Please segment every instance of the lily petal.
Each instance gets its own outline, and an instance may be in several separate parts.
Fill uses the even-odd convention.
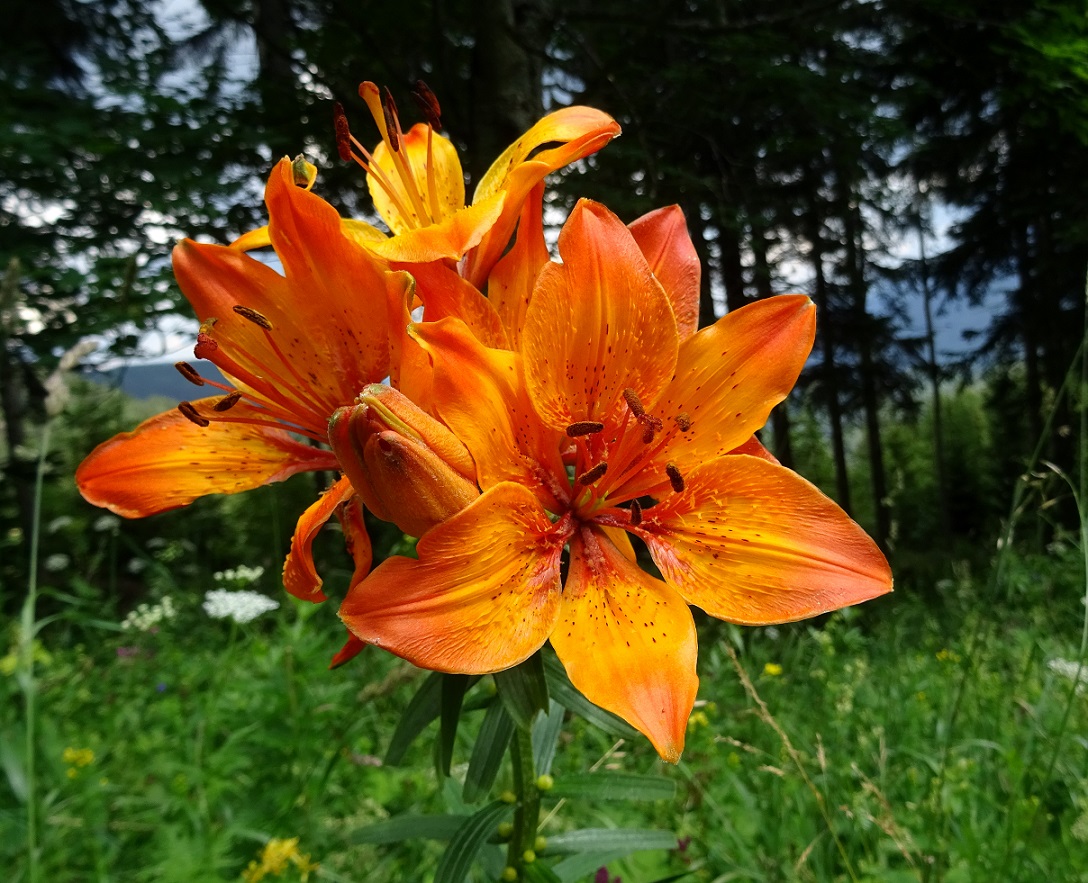
[[[690,609],[678,593],[631,562],[601,534],[586,531],[572,540],[570,568],[563,592],[562,612],[550,639],[572,682],[590,701],[618,715],[648,737],[663,759],[676,764],[683,750],[686,727],[697,693],[697,636]]]
[[[374,206],[395,236],[449,217],[466,206],[463,170],[455,147],[449,140],[420,122],[397,139],[399,156],[395,158],[384,140],[375,147],[371,167],[379,170],[381,174],[367,173],[367,183]],[[409,169],[415,194],[408,192],[401,168]],[[380,99],[375,107],[368,99],[371,110],[381,112]],[[387,192],[386,185],[393,188],[395,196]],[[406,164],[399,169],[397,160]],[[402,208],[410,214],[404,218]]]
[[[131,432],[121,433],[96,447],[76,470],[77,487],[87,501],[125,517],[143,517],[183,506],[210,493],[235,493],[284,479],[298,472],[337,468],[334,456],[296,441],[289,433],[266,425],[216,421],[202,428],[177,411],[169,411],[147,420]],[[240,401],[229,414],[238,419],[261,417],[261,411]],[[218,397],[192,402],[197,411],[214,405]]]
[[[666,464],[670,463],[684,475],[706,462],[722,456],[747,443],[755,431],[764,425],[773,407],[786,398],[797,379],[811,349],[815,332],[815,307],[805,295],[782,295],[759,301],[727,314],[713,325],[702,329],[681,343],[675,377],[649,411],[668,428],[683,415],[689,429],[675,433],[653,456],[657,468],[647,468],[615,492],[629,497],[657,493],[662,487]],[[637,455],[641,441],[629,433],[616,457],[623,460]]]
[[[691,603],[720,619],[740,624],[757,625],[796,621],[864,601],[892,591],[892,575],[887,562],[873,540],[830,499],[793,471],[755,457],[736,455],[713,460],[685,476],[685,489],[644,512],[642,524],[633,531],[644,538],[664,578]]]
[[[561,233],[558,247],[564,263],[550,263],[541,270],[526,316],[522,346],[528,390],[536,410],[546,424],[560,431],[579,421],[597,421],[618,426],[627,407],[623,391],[631,387],[644,403],[653,403],[674,375],[678,342],[675,319],[669,301],[628,229],[604,206],[582,199],[575,207]]]
[[[506,250],[524,204],[532,190],[549,174],[600,149],[620,132],[620,127],[610,116],[592,108],[575,106],[555,111],[541,119],[499,157],[481,179],[473,199],[474,206],[500,192],[507,194],[502,213],[477,247],[467,255],[462,272],[465,278],[482,290],[494,266]]]
[[[519,377],[520,357],[511,351],[484,348],[463,323],[452,318],[412,325],[411,334],[430,355],[433,367],[433,403],[439,417],[464,443],[476,464],[478,485],[485,491],[502,482],[513,481],[533,489],[543,505],[553,511],[558,511],[557,499],[564,499],[570,487],[565,481],[566,471],[560,456],[561,434],[541,423],[529,401]],[[563,484],[543,484],[551,476],[563,476]]]
[[[507,194],[500,192],[485,200],[461,209],[440,221],[426,226],[402,231],[387,239],[370,243],[369,246],[374,253],[392,262],[420,264],[438,260],[460,260],[465,253],[479,244],[493,227],[502,214]]]
[[[417,292],[424,304],[424,320],[430,322],[451,316],[462,319],[485,346],[504,349],[509,347],[506,333],[501,319],[490,299],[465,280],[452,268],[441,262],[405,265],[403,269],[415,276]]]
[[[291,539],[290,550],[284,563],[283,580],[286,591],[302,600],[320,602],[327,599],[321,589],[323,581],[316,572],[312,555],[312,542],[337,508],[355,492],[347,477],[342,477],[322,494],[320,498],[308,507],[299,519]]]
[[[697,330],[699,317],[701,266],[698,255],[688,232],[684,215],[679,206],[673,205],[650,212],[630,224],[629,228],[636,242],[646,257],[652,271],[664,289],[673,308],[680,340],[684,340]]]
[[[509,252],[498,261],[490,275],[488,283],[488,300],[492,302],[505,328],[510,347],[519,351],[525,316],[540,269],[549,261],[549,255],[543,232],[543,195],[544,185],[541,183],[534,187],[522,210],[515,241]]]
[[[340,610],[341,619],[359,639],[388,650],[421,667],[441,671],[482,674],[502,670],[521,662],[541,647],[555,624],[560,604],[560,563],[563,541],[530,491],[508,482],[498,486],[421,538],[417,546],[418,560],[395,556],[384,561],[364,580],[352,586]]]

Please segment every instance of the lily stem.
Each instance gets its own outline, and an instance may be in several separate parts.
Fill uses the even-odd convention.
[[[507,865],[519,870],[525,865],[535,860],[535,849],[540,813],[540,793],[537,787],[530,729],[517,726],[510,744],[514,789],[518,799],[513,822],[513,829],[509,843]]]

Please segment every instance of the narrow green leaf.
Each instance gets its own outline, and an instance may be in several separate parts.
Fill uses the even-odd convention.
[[[463,790],[463,799],[470,804],[487,795],[493,785],[499,770],[513,731],[514,724],[501,700],[493,702],[486,712],[470,759]]]
[[[366,826],[351,833],[348,838],[349,842],[356,843],[381,844],[393,843],[411,839],[450,840],[465,821],[465,816],[450,814],[406,814]]]
[[[638,851],[677,848],[677,838],[675,833],[656,829],[585,829],[562,833],[548,838],[547,854],[565,854],[587,852],[599,852],[618,851],[623,855]]]
[[[531,735],[532,740],[535,769],[538,775],[549,774],[553,762],[566,709],[561,705],[553,700],[549,700],[549,711],[547,715],[539,715],[534,722]]]
[[[462,674],[444,674],[441,681],[440,718],[440,727],[439,736],[435,744],[435,765],[439,778],[449,776],[455,740],[464,696],[470,684],[470,676]]]
[[[563,706],[605,732],[614,736],[633,739],[639,735],[635,729],[615,715],[598,707],[585,698],[571,683],[560,661],[552,654],[547,654],[544,659],[544,668],[550,695]]]
[[[388,765],[397,765],[403,760],[408,748],[428,724],[439,716],[441,709],[441,696],[442,674],[435,672],[428,676],[410,701],[399,721],[392,737],[384,762]]]
[[[463,883],[480,849],[494,832],[499,822],[512,811],[513,807],[500,801],[494,801],[463,821],[451,840],[439,863],[433,883]]]
[[[573,799],[651,801],[653,800],[674,799],[676,792],[676,783],[670,779],[658,776],[621,773],[602,772],[570,775],[558,778],[549,793],[549,797]]]
[[[510,716],[518,727],[525,729],[529,728],[537,714],[548,709],[548,686],[545,676],[542,654],[538,652],[522,663],[510,669],[493,674],[498,693]]]

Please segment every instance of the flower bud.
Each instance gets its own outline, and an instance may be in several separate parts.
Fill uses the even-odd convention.
[[[342,469],[367,507],[380,518],[392,522],[406,534],[419,537],[472,502],[480,493],[476,485],[474,464],[466,448],[448,428],[425,413],[399,392],[387,386],[374,384],[367,387],[354,405],[338,409],[329,421],[329,440]]]

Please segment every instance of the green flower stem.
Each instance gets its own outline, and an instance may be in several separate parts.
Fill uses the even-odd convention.
[[[525,863],[524,855],[534,850],[538,830],[540,811],[540,793],[537,787],[531,736],[531,730],[515,726],[514,736],[510,744],[513,773],[514,791],[518,798],[513,821],[513,829],[509,843],[507,865],[520,870]]]

